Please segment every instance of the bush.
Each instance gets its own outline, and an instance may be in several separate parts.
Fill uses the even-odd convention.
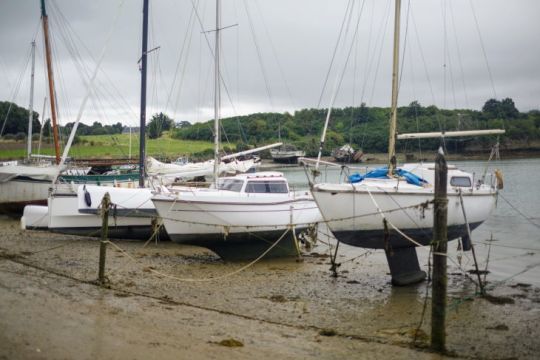
[[[27,135],[23,132],[20,132],[15,135],[15,140],[17,141],[21,141],[26,139]]]

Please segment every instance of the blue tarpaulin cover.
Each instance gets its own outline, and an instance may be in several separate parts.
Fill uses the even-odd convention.
[[[388,167],[382,167],[373,170],[369,172],[364,175],[358,174],[360,173],[355,173],[349,176],[349,183],[357,183],[362,181],[367,178],[382,178],[380,179],[388,178],[387,171],[388,173]],[[427,184],[427,181],[420,177],[408,171],[399,168],[395,170],[395,174],[406,179],[407,183],[419,186],[422,186],[422,184]]]

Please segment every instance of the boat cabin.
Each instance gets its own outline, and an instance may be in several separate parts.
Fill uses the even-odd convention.
[[[218,189],[223,190],[228,190],[228,191],[258,194],[281,194],[290,192],[287,180],[281,172],[259,172],[257,173],[253,173],[237,175],[232,177],[224,177],[219,179]]]
[[[448,188],[472,188],[474,183],[474,175],[463,171],[459,169],[454,165],[448,164]],[[419,164],[404,164],[402,168],[426,180],[430,184],[434,184],[435,170],[435,163],[429,163]]]

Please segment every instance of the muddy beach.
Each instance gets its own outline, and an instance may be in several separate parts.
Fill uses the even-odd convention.
[[[108,247],[106,266],[108,286],[104,288],[92,283],[97,278],[99,243],[96,239],[20,230],[17,220],[0,218],[0,359],[47,358],[235,358],[315,358],[330,359],[353,358],[441,358],[534,359],[540,354],[540,288],[510,281],[490,287],[490,299],[479,298],[475,285],[457,268],[450,267],[448,284],[447,342],[449,353],[443,356],[429,352],[430,310],[428,283],[406,288],[391,287],[384,253],[355,249],[355,256],[340,257],[339,278],[331,277],[327,248],[323,243],[306,253],[302,261],[264,261],[239,271],[247,263],[226,263],[204,249],[165,242],[156,242],[116,241]],[[422,265],[426,265],[427,257],[420,255]],[[422,317],[424,306],[428,309]]]

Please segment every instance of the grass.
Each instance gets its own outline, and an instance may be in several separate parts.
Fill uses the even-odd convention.
[[[70,152],[70,156],[76,158],[128,158],[129,154],[129,134],[119,134],[117,135],[103,135],[81,136],[80,141],[71,148]],[[146,149],[147,155],[157,157],[177,158],[182,155],[189,155],[201,152],[209,149],[213,149],[213,143],[201,141],[192,141],[172,139],[166,132],[160,139],[147,139],[146,144]],[[5,160],[23,158],[26,154],[26,141],[0,141],[0,160]],[[131,151],[132,157],[138,157],[139,149],[139,136],[132,136]],[[43,144],[41,154],[48,155],[54,155],[54,148],[52,144]],[[34,151],[37,151],[37,145],[34,143]]]

